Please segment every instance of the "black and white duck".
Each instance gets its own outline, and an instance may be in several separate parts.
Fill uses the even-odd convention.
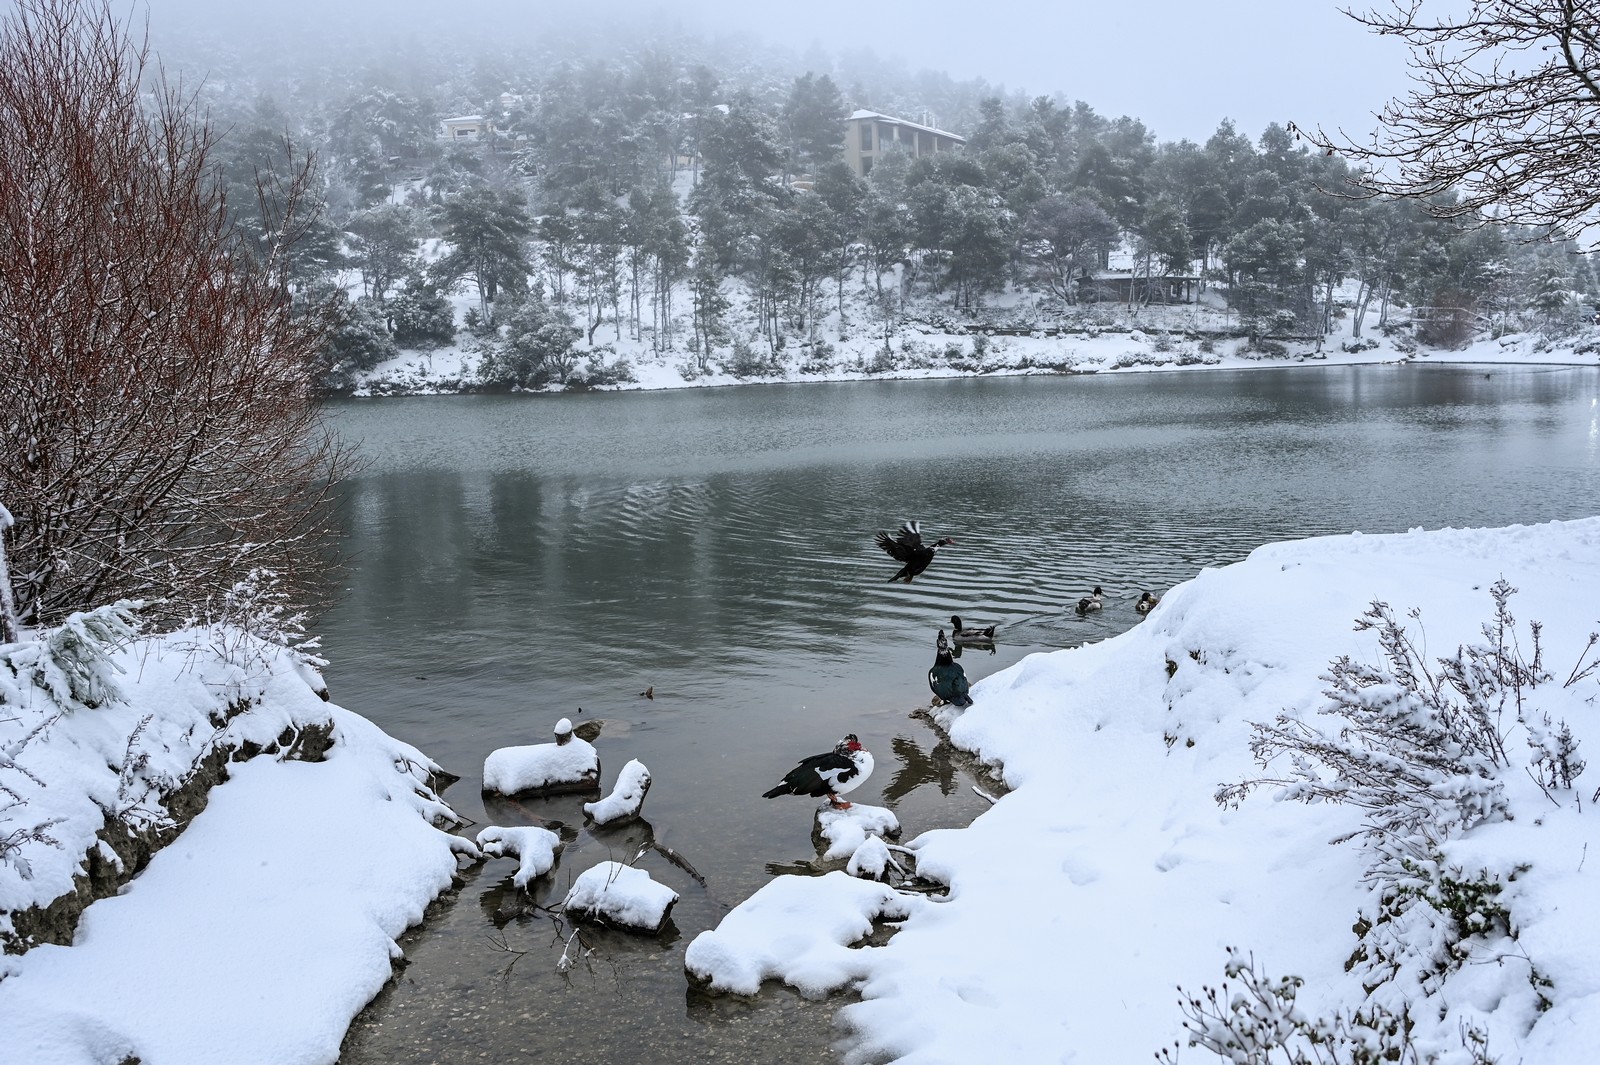
[[[962,708],[971,706],[973,701],[969,694],[969,685],[963,668],[953,660],[950,645],[942,628],[936,639],[936,659],[928,674],[929,687],[935,697],[935,704],[946,703]]]
[[[1077,614],[1081,616],[1102,610],[1104,603],[1103,595],[1101,586],[1096,585],[1091,594],[1080,599],[1075,608]]]
[[[1153,596],[1149,591],[1144,591],[1135,606],[1135,610],[1141,615],[1147,615],[1157,606],[1160,601],[1159,597]]]
[[[784,795],[827,796],[830,805],[847,810],[852,804],[840,801],[841,796],[859,787],[872,772],[874,765],[873,757],[861,744],[855,734],[848,734],[832,750],[805,758],[783,778],[781,782],[762,796],[768,798]]]
[[[904,523],[893,537],[882,531],[875,534],[874,541],[883,550],[904,566],[887,580],[891,582],[902,580],[909,584],[915,576],[923,572],[933,560],[938,548],[954,544],[955,540],[947,536],[930,544],[924,544],[918,521],[911,520]]]
[[[972,627],[964,626],[959,616],[952,615],[950,619],[951,627],[951,640],[956,643],[993,643],[996,638],[997,625],[991,625],[984,627]]]

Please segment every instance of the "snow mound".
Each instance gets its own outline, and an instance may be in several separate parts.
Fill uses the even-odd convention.
[[[779,979],[809,998],[819,998],[867,975],[872,948],[853,949],[849,946],[870,934],[875,919],[904,920],[927,904],[923,897],[901,894],[886,886],[835,871],[820,877],[785,875],[774,879],[725,916],[716,929],[704,931],[688,946],[684,965],[691,981],[710,990],[754,996],[765,979]]]
[[[817,813],[813,835],[820,849],[824,847],[823,860],[835,860],[849,857],[870,837],[884,837],[898,838],[902,829],[896,817],[889,809],[854,802],[847,809],[824,805]]]
[[[628,762],[620,772],[612,793],[600,801],[584,803],[584,811],[596,824],[601,825],[638,817],[651,784],[652,779],[647,768],[636,759]]]
[[[587,870],[574,882],[563,904],[565,911],[572,916],[603,921],[626,929],[653,933],[659,932],[666,922],[672,907],[680,897],[677,892],[653,880],[646,871],[609,860]]]
[[[476,842],[486,857],[516,857],[520,860],[519,868],[513,879],[515,886],[523,889],[532,881],[550,871],[563,845],[558,834],[548,829],[536,826],[508,827],[490,826],[477,833]]]
[[[599,786],[600,764],[598,753],[590,743],[572,734],[570,722],[563,717],[556,727],[557,742],[500,748],[490,753],[485,762],[483,774],[483,791],[510,796],[532,792],[553,793],[596,790]]]
[[[853,877],[882,881],[886,879],[889,868],[899,868],[884,841],[879,836],[869,836],[853,852],[846,867],[846,872]]]

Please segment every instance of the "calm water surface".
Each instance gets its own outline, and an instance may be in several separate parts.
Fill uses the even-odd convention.
[[[639,863],[683,895],[662,938],[591,935],[593,953],[571,971],[557,971],[564,944],[549,914],[527,910],[509,887],[513,861],[486,862],[406,943],[411,964],[351,1030],[343,1062],[814,1062],[830,1058],[832,1012],[774,988],[752,1001],[705,998],[686,989],[681,963],[686,943],[778,872],[813,870],[812,800],[759,798],[795,761],[854,731],[877,756],[877,771],[854,797],[895,808],[908,834],[967,823],[982,810],[970,766],[907,713],[924,704],[934,634],[951,616],[1002,627],[999,651],[961,659],[974,681],[1031,653],[1107,637],[1136,623],[1135,599],[1244,556],[1262,542],[1317,534],[1535,522],[1595,514],[1600,473],[1600,373],[1591,368],[1478,369],[1405,365],[1087,377],[825,384],[559,397],[427,397],[346,402],[333,410],[339,434],[360,443],[370,466],[351,482],[344,517],[354,557],[344,600],[321,620],[333,695],[463,776],[446,797],[478,825],[561,820],[575,835],[538,901],[558,903],[571,879],[598,860],[630,858],[649,839],[671,847],[707,878],[704,888],[656,852]],[[582,830],[581,797],[517,804],[480,797],[482,759],[495,747],[545,741],[558,717],[605,720],[598,745],[608,787],[625,760],[638,757],[655,775],[643,825],[601,833]],[[914,516],[928,533],[957,539],[911,587],[884,583],[896,566],[869,537]],[[1108,595],[1104,613],[1081,620],[1067,607],[1097,583]]]

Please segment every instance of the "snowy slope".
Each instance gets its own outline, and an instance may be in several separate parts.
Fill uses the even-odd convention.
[[[1536,688],[1528,705],[1568,722],[1588,754],[1600,750],[1596,677],[1562,686],[1600,618],[1600,518],[1538,527],[1324,538],[1262,547],[1243,563],[1203,574],[1172,591],[1142,626],[1099,645],[1031,657],[975,686],[976,706],[948,722],[955,742],[1000,765],[1013,791],[967,829],[929,833],[916,841],[920,869],[950,882],[950,900],[918,910],[874,957],[858,1003],[842,1011],[857,1038],[852,1060],[1134,1063],[1185,1037],[1175,984],[1192,993],[1221,981],[1228,946],[1244,949],[1269,976],[1303,976],[1299,1005],[1310,1016],[1363,1004],[1361,981],[1344,967],[1358,943],[1351,925],[1375,903],[1361,876],[1368,860],[1355,843],[1329,844],[1362,824],[1362,812],[1349,806],[1274,802],[1269,788],[1230,810],[1213,801],[1218,785],[1264,775],[1249,752],[1250,722],[1268,722],[1285,709],[1316,721],[1330,658],[1380,661],[1374,634],[1351,629],[1371,599],[1387,600],[1432,657],[1484,638],[1478,627],[1491,616],[1490,585],[1502,576],[1520,590],[1511,600],[1524,653],[1532,655],[1526,621],[1543,621],[1544,664],[1555,679]],[[1513,820],[1483,823],[1449,845],[1448,857],[1468,869],[1522,870],[1501,896],[1518,937],[1473,936],[1465,964],[1427,987],[1398,981],[1374,994],[1378,1002],[1412,1002],[1418,1050],[1461,1061],[1461,1024],[1485,1029],[1495,1059],[1557,1065],[1592,1061],[1600,1030],[1600,928],[1592,918],[1600,856],[1600,812],[1589,809],[1596,773],[1546,796],[1525,771],[1528,732],[1511,715],[1504,723],[1510,766],[1501,772]],[[1550,1009],[1542,1013],[1529,963],[1547,978]],[[1182,1061],[1215,1060],[1201,1049],[1186,1049]]]

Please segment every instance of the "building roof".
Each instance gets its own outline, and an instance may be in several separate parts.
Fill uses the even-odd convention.
[[[930,133],[966,144],[966,138],[954,133],[918,123],[905,119],[867,110],[858,110],[848,116],[848,121],[863,119],[872,119]]]
[[[443,123],[447,124],[460,123],[480,123],[487,120],[483,115],[469,115],[443,119]]]

